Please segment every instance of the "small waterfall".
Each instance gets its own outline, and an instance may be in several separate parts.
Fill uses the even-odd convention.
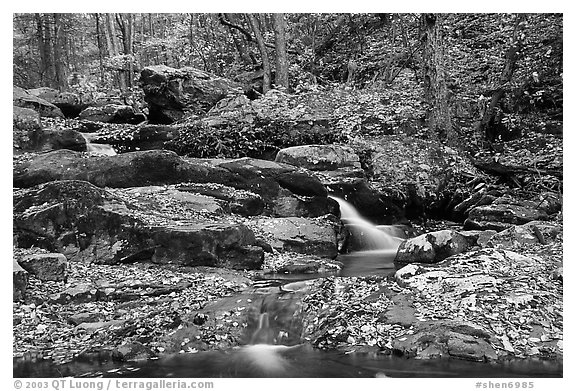
[[[91,134],[81,133],[86,143],[87,152],[92,155],[114,156],[118,155],[111,145],[106,144],[92,143],[91,141],[92,137]]]
[[[351,239],[355,242],[353,247],[361,247],[361,253],[368,253],[373,254],[377,252],[395,254],[400,244],[405,239],[397,236],[403,236],[396,227],[383,225],[377,226],[362,218],[353,205],[346,201],[337,197],[329,196],[339,204],[341,215],[341,220],[349,231]]]

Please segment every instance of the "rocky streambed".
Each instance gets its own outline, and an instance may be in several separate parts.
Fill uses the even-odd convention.
[[[320,147],[283,152],[277,162],[254,159],[186,159],[167,151],[143,151],[102,158],[68,150],[17,156],[14,169],[14,363],[49,359],[54,365],[85,359],[120,363],[234,349],[250,343],[262,312],[276,314],[269,328],[272,343],[336,352],[429,359],[452,359],[491,363],[519,359],[553,363],[548,375],[561,376],[563,325],[562,221],[558,198],[548,197],[539,202],[507,198],[494,192],[483,198],[473,191],[453,208],[468,214],[467,230],[453,223],[431,220],[406,226],[409,238],[402,244],[395,259],[395,269],[347,277],[339,274],[344,266],[337,253],[349,251],[344,244],[351,233],[340,223],[338,205],[326,195],[330,193],[354,201],[360,210],[387,211],[400,222],[410,207],[425,205],[437,178],[432,175],[414,177],[426,184],[422,193],[407,185],[401,193],[399,182],[384,189],[367,176],[348,147],[330,146],[330,154]],[[413,172],[441,172],[461,158],[450,154],[445,162],[429,161],[420,169],[411,166],[402,173],[402,180],[410,179]],[[464,165],[451,178],[467,178]],[[379,177],[393,177],[377,168]]]

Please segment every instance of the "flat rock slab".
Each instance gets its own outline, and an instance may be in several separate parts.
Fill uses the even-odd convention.
[[[334,170],[345,167],[349,167],[360,168],[360,161],[358,156],[351,147],[332,144],[333,145],[305,145],[286,148],[279,151],[276,157],[275,161],[290,164],[295,166],[302,167],[312,170]]]
[[[263,249],[257,246],[253,232],[243,224],[231,222],[214,222],[217,210],[209,211],[206,206],[215,207],[214,200],[204,196],[195,196],[187,192],[168,191],[169,197],[164,198],[164,203],[152,198],[146,203],[132,203],[133,197],[145,197],[145,192],[154,190],[149,188],[122,192],[117,190],[113,193],[83,181],[54,181],[37,187],[16,191],[14,199],[14,224],[16,239],[21,247],[37,246],[65,254],[68,259],[105,263],[128,262],[139,260],[149,260],[160,263],[178,263],[188,265],[221,266],[242,269],[259,268],[263,261]],[[200,198],[208,203],[199,203]],[[200,212],[193,207],[201,208]]]
[[[543,209],[539,208],[535,202],[529,201],[523,201],[506,203],[503,201],[498,203],[494,203],[489,205],[473,207],[464,223],[464,229],[495,230],[499,232],[516,225],[521,225],[536,220],[544,220],[548,219],[548,213]]]
[[[331,258],[336,257],[338,253],[335,229],[330,223],[319,219],[311,219],[303,218],[289,217],[287,218],[281,218],[259,219],[252,226],[257,234],[265,240],[275,249],[281,251],[288,251]]]

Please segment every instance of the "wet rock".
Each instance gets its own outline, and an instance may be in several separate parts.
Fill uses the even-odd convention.
[[[279,151],[276,157],[275,161],[313,170],[333,170],[345,167],[351,167],[360,168],[360,161],[358,156],[351,147],[336,145],[305,145],[286,148]]]
[[[126,105],[108,104],[103,106],[98,106],[88,107],[81,112],[78,117],[81,120],[97,122],[114,123],[139,124],[147,119],[142,113],[136,113],[133,107]]]
[[[219,101],[230,94],[242,94],[241,86],[234,82],[191,67],[176,69],[164,65],[148,66],[141,71],[140,84],[145,94],[144,98],[148,105],[150,113],[149,118],[152,123],[171,123],[183,118],[185,112],[191,112],[195,114],[204,114],[209,110]]]
[[[16,260],[13,260],[13,301],[19,301],[23,299],[25,294],[28,283],[28,272],[21,267]]]
[[[131,342],[129,343],[125,343],[121,345],[112,351],[112,356],[113,360],[118,361],[146,360],[156,356],[154,352],[149,348],[141,343],[137,342]]]
[[[539,207],[538,203],[531,201],[518,201],[503,197],[498,199],[490,205],[474,207],[470,212],[464,224],[464,229],[476,229],[483,230],[492,229],[500,232],[514,225],[521,225],[536,220],[546,220],[548,216],[547,212]]]
[[[498,360],[498,354],[492,345],[499,345],[498,340],[489,331],[478,325],[469,322],[457,321],[426,321],[418,324],[413,334],[395,338],[392,342],[393,350],[403,355],[420,359],[452,358],[484,362]]]
[[[354,206],[362,216],[374,223],[379,224],[393,224],[403,219],[405,215],[404,205],[405,201],[397,199],[379,191],[364,178],[342,178],[334,177],[326,178],[325,176],[321,178],[331,195],[345,200]]]
[[[65,116],[59,108],[47,101],[43,99],[33,95],[29,93],[25,90],[19,87],[14,86],[13,91],[13,102],[14,106],[16,106],[33,109],[39,113],[41,117],[57,117],[61,118]]]
[[[281,251],[288,251],[325,257],[332,258],[337,255],[337,247],[335,231],[333,225],[319,219],[310,219],[304,218],[290,217],[288,218],[274,218],[257,220],[254,228],[256,233],[265,240],[275,249]]]
[[[19,262],[20,265],[31,274],[44,281],[65,281],[67,277],[68,262],[66,258],[63,254],[55,253],[49,253],[47,254],[37,254],[24,256]]]
[[[117,329],[122,327],[127,320],[109,320],[111,321],[93,322],[88,322],[82,323],[77,326],[78,329],[82,329],[87,331],[93,333],[100,330],[105,330],[109,331],[112,329]]]
[[[457,232],[450,230],[444,230],[421,235],[415,238],[409,239],[403,242],[400,246],[394,262],[400,264],[415,263],[437,263],[452,255],[466,251],[470,245],[466,238]]]
[[[159,149],[163,149],[166,142],[174,139],[178,137],[180,133],[178,127],[167,125],[158,125],[145,123],[138,125],[133,125],[125,124],[119,132],[116,125],[108,125],[100,123],[99,127],[88,125],[95,123],[90,121],[82,121],[82,128],[97,128],[90,131],[99,131],[91,136],[92,140],[95,142],[113,145],[123,152],[129,152]]]

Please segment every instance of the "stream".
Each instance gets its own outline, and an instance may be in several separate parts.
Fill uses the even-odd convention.
[[[352,241],[361,242],[367,249],[339,255],[337,259],[343,265],[339,273],[315,274],[271,274],[255,282],[252,292],[254,306],[247,311],[256,315],[256,321],[249,322],[245,331],[248,337],[249,344],[230,349],[166,355],[156,359],[122,362],[90,356],[80,357],[68,363],[56,365],[50,360],[13,358],[13,376],[18,378],[39,377],[101,377],[176,378],[259,377],[327,377],[337,378],[360,377],[396,377],[401,378],[424,377],[494,377],[499,378],[532,377],[563,377],[562,362],[535,360],[515,360],[502,363],[484,363],[453,359],[418,360],[383,354],[318,350],[299,338],[302,330],[300,319],[295,315],[299,294],[292,295],[304,281],[332,276],[389,276],[395,272],[394,259],[401,238],[389,235],[387,227],[377,229],[356,215],[350,216],[345,214],[349,207],[343,200],[337,200],[341,205],[342,219],[351,231]],[[280,286],[280,293],[258,293],[259,287]]]

